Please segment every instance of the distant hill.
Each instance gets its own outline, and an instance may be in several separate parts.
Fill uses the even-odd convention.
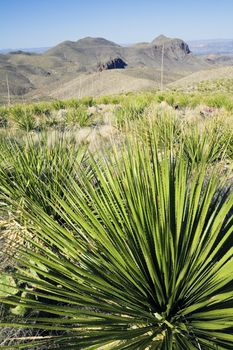
[[[192,67],[195,59],[191,54],[187,44],[179,39],[173,39],[163,36],[159,36],[150,43],[138,44],[126,47],[123,47],[115,43],[102,38],[92,38],[88,37],[75,42],[71,41],[66,41],[46,51],[45,55],[50,56],[58,57],[64,61],[74,62],[80,71],[96,71],[99,63],[104,63],[110,59],[116,58],[120,58],[126,62],[129,68],[136,67],[159,67],[161,63],[161,58],[162,46],[165,46],[164,54],[165,64],[178,66],[183,65],[183,68],[189,68],[189,60]],[[200,61],[197,58],[196,62],[200,65]]]
[[[190,48],[193,53],[199,55],[220,54],[233,54],[233,39],[218,39],[214,40],[201,40],[189,41],[188,43]]]
[[[13,48],[4,49],[0,49],[0,54],[7,54],[11,52],[20,51],[32,53],[42,53],[48,50],[50,48],[48,47],[42,47],[40,48],[17,48],[11,49]]]
[[[159,87],[162,52],[164,52],[164,84],[169,83],[197,71],[210,68],[214,63],[206,58],[193,55],[187,43],[180,39],[167,37],[162,35],[147,43],[140,43],[126,47],[105,39],[88,37],[75,41],[65,41],[47,50],[43,53],[30,53],[19,50],[0,56],[0,101],[5,102],[7,92],[6,79],[8,79],[11,96],[17,98],[22,96],[28,99],[53,96],[61,96],[66,97],[89,94],[93,95],[124,91],[128,91]],[[103,80],[108,78],[110,82]],[[219,64],[215,60],[214,64]]]
[[[213,66],[229,66],[233,65],[233,53],[231,54],[211,54],[203,56],[202,57],[207,63]]]

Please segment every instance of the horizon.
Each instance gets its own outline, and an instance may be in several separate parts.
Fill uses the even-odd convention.
[[[0,47],[0,51],[17,50],[43,50],[48,49],[61,43],[62,42],[59,42],[54,45],[50,46],[38,47],[40,46],[28,47],[3,47],[5,48]],[[209,42],[222,41],[233,41],[233,38],[215,38],[211,39],[205,38],[203,39],[196,39],[188,40],[190,39],[184,40],[188,43],[201,42],[205,42],[211,41]],[[122,43],[114,42],[117,44],[123,46],[130,46],[139,43],[138,41],[134,41],[136,42],[128,43]],[[74,41],[68,39],[63,41],[70,41],[75,42],[82,39],[87,38],[85,37],[81,37],[83,38],[78,38],[78,39]],[[103,38],[110,41],[113,41],[109,38]],[[92,38],[99,38],[101,37],[96,37],[92,36]],[[144,41],[149,43],[151,41]],[[165,34],[161,34],[159,35],[163,35]],[[181,39],[183,38],[178,38]]]
[[[188,4],[186,0],[179,0],[175,2],[171,0],[158,1],[146,0],[142,3],[129,0],[127,3],[121,0],[116,3],[110,3],[106,0],[97,2],[88,0],[84,3],[80,0],[20,0],[3,0],[0,5],[0,30],[2,34],[0,41],[1,50],[25,48],[41,48],[52,47],[66,40],[75,41],[87,36],[96,37],[102,37],[121,44],[151,41],[162,33],[169,37],[177,37],[187,41],[216,40],[233,40],[233,28],[232,24],[233,2],[229,0],[224,0],[220,2],[216,0],[190,0]]]

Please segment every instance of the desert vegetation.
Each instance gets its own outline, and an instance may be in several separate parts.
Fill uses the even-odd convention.
[[[162,92],[133,93],[117,95],[4,106],[0,107],[0,227],[1,265],[0,288],[0,344],[3,349],[49,349],[130,350],[233,349],[232,218],[233,100],[229,93],[166,91]]]

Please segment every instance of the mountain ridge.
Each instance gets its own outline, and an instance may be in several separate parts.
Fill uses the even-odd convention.
[[[31,54],[21,51],[0,55],[0,101],[6,99],[6,77],[8,78],[9,86],[11,95],[17,97],[23,96],[30,99],[34,96],[55,96],[58,86],[62,85],[66,86],[70,96],[69,82],[72,86],[78,83],[79,79],[85,81],[86,85],[94,79],[96,83],[96,91],[100,94],[106,94],[112,90],[108,84],[102,84],[104,88],[100,91],[97,81],[101,80],[97,72],[101,73],[104,70],[110,70],[109,74],[105,74],[106,78],[111,80],[113,85],[119,84],[118,90],[122,91],[121,85],[126,87],[125,91],[132,89],[134,83],[139,89],[143,79],[143,86],[153,87],[157,87],[160,80],[161,61],[163,56],[165,82],[170,83],[176,79],[181,78],[194,72],[212,67],[215,61],[208,62],[207,60],[196,56],[192,54],[187,43],[181,39],[168,37],[160,35],[148,43],[140,43],[125,47],[104,38],[87,37],[74,41],[66,40],[47,50],[43,53]],[[119,74],[113,74],[113,70],[118,70]],[[86,86],[84,90],[88,93],[88,89]],[[74,88],[76,92],[81,88]],[[65,91],[63,88],[63,95],[65,98]],[[90,75],[87,79],[83,76]],[[91,93],[95,94],[94,89]]]

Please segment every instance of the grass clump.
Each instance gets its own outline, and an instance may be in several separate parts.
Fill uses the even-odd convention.
[[[60,100],[56,100],[52,102],[51,101],[51,106],[53,110],[59,110],[67,108],[66,107],[66,105],[65,101]]]
[[[30,106],[22,105],[15,105],[17,106],[13,106],[10,110],[10,115],[14,125],[19,128],[27,132],[34,130],[37,126],[36,120],[35,120],[33,111],[31,110]]]
[[[143,117],[144,112],[146,108],[150,103],[150,102],[147,98],[138,96],[140,97],[134,98],[129,98],[124,101],[119,108],[115,110],[116,124],[120,127],[124,126],[123,125],[128,123],[134,121],[138,120]]]
[[[79,128],[89,126],[92,124],[93,120],[93,119],[89,114],[86,107],[82,106],[78,108],[72,108],[68,109],[65,117],[66,119],[66,124],[69,125],[75,124],[78,125]]]
[[[48,117],[51,113],[51,105],[49,103],[45,103],[41,102],[42,103],[39,103],[31,105],[31,109],[33,114],[36,116],[41,116]]]
[[[84,106],[89,107],[94,106],[96,103],[93,97],[86,96],[86,97],[81,98],[80,100],[80,104]]]

